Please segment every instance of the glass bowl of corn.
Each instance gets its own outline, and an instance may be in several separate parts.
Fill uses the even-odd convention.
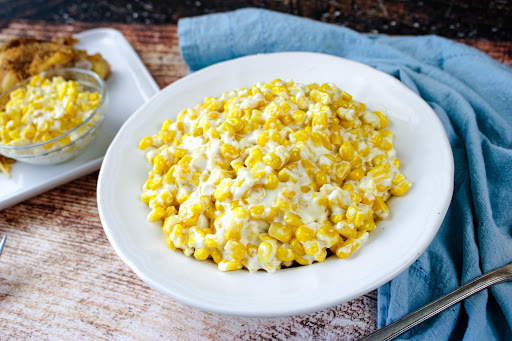
[[[107,98],[106,86],[104,81],[95,73],[87,70],[72,68],[63,68],[49,71],[36,75],[17,84],[0,96],[0,154],[18,161],[34,164],[58,164],[69,160],[75,157],[93,140],[103,121]]]

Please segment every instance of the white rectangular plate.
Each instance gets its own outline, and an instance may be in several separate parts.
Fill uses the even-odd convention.
[[[75,47],[86,50],[89,54],[100,53],[111,64],[112,73],[107,82],[108,101],[105,116],[105,120],[96,138],[86,150],[76,158],[63,164],[46,166],[24,164],[20,162],[13,164],[10,179],[0,173],[0,210],[22,201],[99,169],[106,151],[110,143],[122,124],[147,100],[160,90],[158,86],[136,53],[121,32],[108,28],[101,28],[82,32],[73,36],[81,41]]]

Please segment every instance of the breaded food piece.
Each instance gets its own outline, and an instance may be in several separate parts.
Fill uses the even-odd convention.
[[[42,72],[52,69],[68,67],[76,67],[84,69],[88,69],[96,73],[105,80],[110,74],[110,65],[100,54],[88,55],[86,51],[75,49],[74,46],[79,40],[70,37],[65,38],[53,41],[47,41],[30,38],[18,38],[12,40],[0,47],[0,93],[5,91],[18,82],[22,80]]]

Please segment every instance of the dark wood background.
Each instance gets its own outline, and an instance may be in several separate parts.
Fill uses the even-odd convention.
[[[512,3],[507,0],[428,0],[414,1],[402,0],[398,1],[382,0],[377,1],[365,0],[342,1],[330,0],[319,1],[309,0],[189,0],[185,1],[165,0],[101,0],[97,1],[83,0],[0,0],[0,18],[38,19],[62,23],[71,23],[75,21],[88,22],[109,22],[151,24],[163,24],[176,23],[180,18],[247,7],[260,7],[297,15],[349,27],[361,32],[414,35],[421,34],[435,34],[451,38],[462,38],[485,39],[495,41],[512,41]]]

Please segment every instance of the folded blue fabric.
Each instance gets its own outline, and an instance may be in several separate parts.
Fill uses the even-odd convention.
[[[310,51],[327,53],[362,62],[396,77],[430,104],[443,123],[452,147],[456,168],[453,200],[439,232],[429,247],[410,268],[378,290],[378,326],[383,327],[480,275],[512,261],[512,68],[497,62],[485,54],[468,46],[435,36],[405,37],[360,34],[349,29],[265,10],[245,9],[232,12],[179,20],[178,28],[182,54],[191,72],[221,61],[252,54],[286,51]],[[431,340],[463,339],[467,340],[512,339],[512,283],[504,283],[483,291],[402,335],[400,339]]]

